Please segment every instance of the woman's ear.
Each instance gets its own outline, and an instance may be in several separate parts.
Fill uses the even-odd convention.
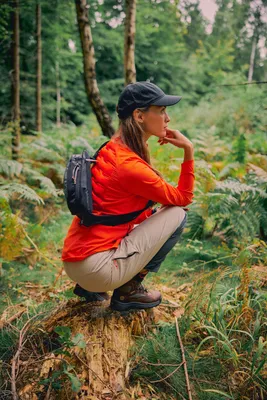
[[[140,110],[136,109],[132,112],[134,113],[132,114],[134,119],[136,122],[143,123],[144,121],[143,113]]]

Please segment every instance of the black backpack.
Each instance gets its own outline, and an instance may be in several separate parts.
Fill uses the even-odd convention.
[[[142,210],[140,210],[126,214],[112,215],[94,215],[93,212],[92,189],[91,174],[91,167],[96,162],[99,151],[110,141],[108,141],[101,145],[101,146],[91,158],[85,149],[82,154],[76,154],[72,155],[67,164],[64,176],[64,194],[69,209],[72,215],[77,215],[80,219],[80,224],[86,226],[101,224],[109,226],[113,226],[129,222],[134,219],[149,207],[156,203],[150,200]]]

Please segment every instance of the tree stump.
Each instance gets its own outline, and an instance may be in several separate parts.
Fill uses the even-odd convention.
[[[21,363],[20,370],[16,380],[17,392],[21,400],[32,399],[54,400],[79,399],[101,400],[116,399],[122,400],[131,398],[129,388],[129,378],[131,370],[131,347],[135,342],[134,337],[146,334],[151,329],[154,322],[154,310],[131,311],[124,315],[109,308],[109,302],[93,303],[78,302],[72,299],[52,312],[45,320],[34,324],[31,329],[30,338],[21,353],[20,359]],[[68,349],[68,354],[57,354],[55,350],[55,343],[58,337],[54,330],[57,326],[66,326],[70,328],[72,337],[81,333],[86,344],[83,349],[77,345]],[[66,365],[70,365],[74,368],[71,372],[83,385],[77,393],[72,390],[71,381],[67,375],[61,388],[56,390],[52,387],[51,378],[54,371],[59,371],[62,366],[62,359]],[[44,385],[39,384],[45,379],[51,382]]]

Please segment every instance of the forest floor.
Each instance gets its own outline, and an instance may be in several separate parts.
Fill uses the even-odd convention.
[[[46,323],[45,332],[53,333],[54,328],[63,324],[71,327],[72,331],[74,325],[80,326],[80,332],[86,335],[83,327],[84,323],[90,324],[89,321],[94,310],[98,309],[101,315],[112,313],[109,309],[109,301],[100,303],[87,303],[81,299],[71,294],[75,284],[67,278],[63,269],[56,278],[57,283],[53,286],[29,282],[25,282],[20,285],[20,296],[28,300],[16,304],[12,304],[6,307],[0,319],[0,326],[5,327],[21,318],[22,315],[28,312],[27,304],[42,304],[49,302],[54,298],[57,304],[51,310],[51,315]],[[156,289],[162,293],[163,300],[161,304],[152,310],[148,310],[148,317],[141,315],[143,313],[133,311],[128,313],[133,319],[142,321],[145,319],[144,325],[152,325],[149,330],[150,332],[157,331],[152,327],[162,323],[175,323],[175,317],[179,318],[184,314],[184,309],[182,303],[187,295],[191,290],[192,283],[188,282],[176,287],[171,287],[161,282],[160,277],[156,275],[150,277],[146,285],[147,288]],[[19,378],[17,384],[20,398],[24,400],[29,398],[34,400],[42,396],[41,392],[37,390],[40,377],[46,377],[48,365],[51,370],[55,368],[53,361],[44,359],[43,366],[36,376],[37,368],[32,369],[33,357],[32,351],[26,345],[26,349],[22,349],[21,356],[20,375],[24,376],[23,381],[24,385]],[[81,399],[85,398],[95,400],[103,399],[108,400],[115,399],[137,399],[141,400],[156,399],[165,399],[170,400],[173,398],[170,394],[162,392],[157,394],[153,386],[138,380],[129,383],[121,396],[112,396],[107,388],[103,389],[103,395],[100,397],[91,395],[87,392],[88,386],[83,385],[79,392],[79,396],[73,398]],[[110,353],[103,344],[103,353],[105,353],[105,358],[109,359],[113,357]],[[58,301],[64,293],[69,293],[69,298],[62,302]],[[87,373],[81,368],[77,367],[79,377]],[[137,333],[133,331],[133,337],[142,335],[143,329]],[[122,331],[121,338],[118,332],[118,341],[125,339],[120,339],[126,335]],[[130,375],[130,361],[127,361],[128,374]],[[78,316],[72,311],[76,308],[79,309]],[[33,343],[39,343],[35,336],[31,341]],[[114,368],[116,367],[116,362],[111,362]],[[42,330],[43,328],[41,324],[37,330]],[[54,397],[51,392],[51,399],[62,397]],[[35,352],[39,352],[37,344]],[[30,374],[31,378],[27,377],[30,370]],[[108,293],[112,296],[112,291]],[[127,317],[123,317],[126,322]],[[22,356],[24,351],[26,355]],[[87,395],[84,398],[82,394]]]
[[[218,326],[218,338],[227,333],[230,341],[235,340],[234,328],[249,332],[242,339],[246,347],[245,339],[255,335],[254,343],[260,347],[266,324],[261,322],[261,334],[251,332],[257,324],[257,311],[263,309],[267,299],[267,282],[266,267],[259,259],[252,262],[249,269],[249,280],[246,273],[235,261],[237,256],[215,238],[207,241],[192,240],[184,238],[167,256],[157,274],[148,274],[143,284],[149,289],[159,290],[162,294],[162,303],[153,309],[153,315],[148,311],[145,325],[153,324],[148,334],[132,335],[140,348],[135,354],[131,354],[127,381],[128,399],[149,400],[169,400],[187,398],[187,393],[183,368],[173,374],[175,365],[181,363],[180,345],[175,330],[176,317],[179,322],[189,367],[189,373],[194,399],[205,400],[220,400],[227,397],[228,390],[228,373],[235,374],[248,362],[252,363],[255,352],[245,353],[243,349],[232,349],[231,357],[239,354],[240,363],[236,366],[230,357],[226,362],[223,354],[222,360],[209,343],[199,352],[200,357],[194,358],[202,341],[206,343],[207,329],[214,330],[214,326]],[[83,301],[72,293],[75,285],[66,275],[60,261],[60,244],[69,222],[69,215],[61,219],[47,224],[39,237],[38,250],[25,248],[25,254],[14,261],[3,265],[0,287],[2,294],[0,298],[0,327],[4,327],[0,345],[2,365],[11,361],[18,348],[19,333],[28,320],[44,311],[49,318],[62,309],[68,314],[60,321],[51,319],[49,323],[52,330],[60,326],[69,326],[75,334],[79,333],[76,322],[89,326],[91,305]],[[248,292],[251,315],[246,326],[243,326],[244,317],[243,298],[238,297],[239,289],[243,284],[254,289]],[[18,388],[27,400],[31,388],[30,383],[23,385],[18,380]],[[22,372],[30,368],[27,363],[31,360],[26,347],[23,362],[20,367]],[[97,305],[97,309],[109,316],[109,305],[107,301],[104,305]],[[238,398],[240,382],[235,379],[230,385],[237,392],[237,396],[227,398]],[[72,311],[76,307],[80,310],[76,320],[72,316]],[[234,326],[223,330],[227,324],[233,324],[236,319],[240,325]],[[99,400],[100,397],[89,396],[87,391],[86,399]],[[93,332],[81,331],[88,339]],[[263,366],[261,379],[267,373],[267,369]],[[112,399],[106,389],[104,399]],[[75,370],[85,372],[78,363]],[[68,372],[70,379],[74,379],[74,372]],[[137,314],[135,318],[143,321],[143,317]],[[39,360],[45,356],[37,352]],[[189,314],[185,309],[189,302]],[[69,397],[74,400],[83,397]],[[191,322],[188,326],[188,314]],[[137,366],[137,375],[133,365]],[[82,385],[84,389],[86,394],[86,385]],[[196,371],[193,365],[196,360]],[[218,315],[219,306],[221,310]]]

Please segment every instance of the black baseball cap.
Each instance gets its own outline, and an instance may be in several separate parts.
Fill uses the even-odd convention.
[[[144,81],[139,82],[131,83],[126,86],[122,92],[119,97],[117,108],[118,117],[121,119],[128,118],[136,108],[140,108],[152,105],[163,106],[170,106],[176,104],[183,98],[179,96],[167,95],[156,85],[150,82]]]

